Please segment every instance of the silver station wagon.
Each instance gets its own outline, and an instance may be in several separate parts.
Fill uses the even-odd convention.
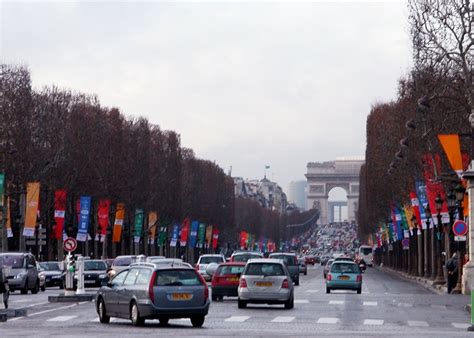
[[[170,319],[179,318],[190,318],[193,327],[201,327],[208,312],[210,303],[208,286],[202,277],[192,268],[170,265],[147,263],[136,263],[118,274],[109,282],[98,290],[96,298],[97,312],[101,323],[110,323],[110,317],[129,318],[134,326],[142,326],[146,319],[158,319],[161,325],[166,325]]]

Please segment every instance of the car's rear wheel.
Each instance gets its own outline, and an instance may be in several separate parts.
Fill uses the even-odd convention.
[[[205,316],[203,315],[197,315],[199,316],[194,316],[190,319],[193,326],[194,327],[202,327],[202,324],[203,326],[205,320]]]
[[[292,294],[291,296],[288,300],[288,301],[285,302],[284,307],[286,309],[293,309],[294,307],[294,298]]]
[[[326,287],[326,293],[329,294],[331,290],[329,287]]]
[[[130,310],[130,316],[132,323],[133,326],[143,326],[145,321],[144,319],[140,317],[140,315],[138,307],[136,303],[134,302],[132,302]]]
[[[245,301],[238,299],[238,308],[243,309],[244,307],[245,309],[247,305],[246,301]]]
[[[99,317],[99,321],[106,324],[110,322],[110,316],[107,315],[106,310],[105,303],[103,299],[101,298],[99,298],[98,305],[97,309]]]
[[[361,294],[362,291],[360,287],[358,290],[357,288],[357,294]]]
[[[169,318],[167,317],[160,317],[159,320],[160,325],[162,326],[166,326],[168,324],[169,320]]]

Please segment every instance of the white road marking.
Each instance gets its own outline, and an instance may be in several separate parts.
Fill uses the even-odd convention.
[[[329,305],[340,305],[344,304],[344,301],[340,300],[331,300],[330,302],[329,300]]]
[[[28,308],[42,305],[49,304],[49,302],[43,302],[41,303],[31,304],[25,307]]]
[[[427,327],[429,326],[427,322],[425,321],[408,321],[408,325],[411,327]]]
[[[49,322],[64,322],[78,317],[76,316],[56,316],[58,317],[54,317],[47,320]]]
[[[365,306],[378,306],[378,302],[376,301],[364,301],[363,304]]]
[[[295,318],[296,317],[286,316],[277,316],[271,321],[273,322],[284,323],[288,323],[294,320]]]
[[[67,309],[77,306],[79,304],[71,304],[73,305],[69,305],[55,308],[37,312],[29,314],[26,316],[18,317],[7,320],[10,321],[14,321],[29,317],[31,317],[39,315],[46,313],[52,312],[60,310]]]
[[[398,307],[413,307],[413,304],[407,303],[400,303],[399,302]]]
[[[22,303],[32,301],[28,299],[27,299],[11,300],[10,298],[9,302],[14,303]]]
[[[432,307],[430,308],[439,309],[445,309],[447,308],[446,305],[442,305],[433,304],[429,305]]]
[[[384,321],[385,320],[373,319],[365,319],[363,323],[365,325],[383,325]]]
[[[465,323],[451,323],[453,327],[461,329],[466,329],[472,325]]]
[[[98,323],[100,322],[100,321],[99,317],[97,317],[93,319],[88,322]],[[110,322],[115,322],[119,321],[119,318],[112,318],[111,317]]]
[[[336,324],[339,320],[339,318],[327,317],[322,317],[318,319],[317,323],[320,324]]]
[[[227,322],[244,322],[250,318],[249,316],[232,316],[224,320]]]
[[[306,290],[307,293],[315,293],[319,292],[319,290]]]
[[[305,299],[295,299],[294,302],[296,304],[305,304],[309,303],[309,300]]]

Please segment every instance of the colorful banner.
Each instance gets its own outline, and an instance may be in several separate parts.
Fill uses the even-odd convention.
[[[185,246],[186,246],[188,240],[188,236],[190,231],[191,222],[189,218],[185,218],[182,225],[180,237],[180,245],[184,247]]]
[[[172,237],[170,242],[170,246],[172,247],[176,247],[178,241],[179,231],[179,226],[178,224],[174,224],[172,230]]]
[[[410,195],[411,204],[414,216],[415,216],[417,223],[417,227],[420,228],[421,228],[422,223],[420,209],[419,201],[417,196],[415,192],[411,191],[409,195]]]
[[[88,230],[90,218],[91,198],[90,196],[81,196],[80,199],[80,218],[77,236],[76,235],[76,240],[84,242],[88,240],[89,238]]]
[[[158,217],[157,212],[153,211],[150,211],[148,215],[148,237],[149,235],[148,242],[149,244],[154,245],[155,241],[156,231],[158,224],[157,226]]]
[[[433,223],[438,226],[438,218],[434,216],[437,214],[436,203],[435,201],[438,195],[443,199],[441,211],[442,224],[449,224],[450,220],[449,215],[447,204],[446,195],[442,183],[435,181],[437,178],[435,174],[441,172],[441,166],[440,159],[439,155],[435,155],[434,159],[436,163],[436,168],[434,165],[432,156],[428,154],[423,157],[425,166],[424,175],[430,209],[433,216]]]
[[[37,220],[37,214],[39,205],[40,189],[40,182],[31,182],[27,184],[26,209],[26,215],[24,227],[23,232],[23,236],[29,237],[34,236],[35,232],[35,228]]]
[[[454,170],[460,179],[463,171],[463,162],[461,153],[460,138],[458,134],[444,134],[446,135],[439,134],[438,138],[453,170]]]
[[[199,226],[199,222],[197,221],[192,221],[190,234],[189,239],[189,243],[188,243],[190,248],[195,248],[196,246],[198,232]]]
[[[212,231],[213,227],[212,225],[208,225],[206,228],[205,237],[205,248],[210,248],[210,246],[212,238]]]
[[[134,243],[139,243],[140,241],[143,229],[144,217],[144,210],[139,208],[135,210],[135,217],[134,236]]]
[[[213,229],[212,240],[212,248],[215,250],[217,248],[219,236],[219,232],[217,228],[215,228]]]
[[[418,179],[415,183],[416,187],[416,193],[418,197],[420,204],[420,211],[422,222],[423,229],[424,229],[428,228],[428,220],[429,222],[429,228],[433,227],[433,223],[431,219],[429,220],[427,219],[425,211],[429,204],[427,195],[427,191],[426,186],[423,181],[419,180]]]
[[[107,230],[109,226],[109,218],[110,204],[111,204],[110,200],[106,199],[99,200],[97,215],[98,219],[98,227],[95,239],[97,241],[100,239],[101,242],[104,242],[106,238]]]
[[[200,223],[199,225],[198,234],[198,248],[203,248],[204,244],[205,236],[205,230],[206,226],[204,223]]]
[[[163,224],[160,227],[159,231],[158,240],[158,245],[161,247],[165,245],[167,239],[168,233],[167,225]]]
[[[241,249],[245,249],[246,247],[247,240],[248,236],[246,231],[241,231],[240,234],[240,247]]]
[[[112,240],[115,244],[121,241],[121,237],[122,231],[125,215],[125,204],[121,203],[117,203],[117,206],[115,215],[115,219],[114,223]]]
[[[0,173],[0,207],[3,207],[4,205],[4,201],[5,183],[5,175],[4,173]]]
[[[55,191],[54,204],[54,217],[56,225],[55,232],[51,238],[60,239],[63,233],[65,216],[66,204],[66,190],[59,189]]]
[[[10,206],[10,199],[8,196],[7,200],[6,209],[6,214],[3,216],[6,218],[6,222],[7,238],[12,238],[13,236],[12,228],[11,225]]]

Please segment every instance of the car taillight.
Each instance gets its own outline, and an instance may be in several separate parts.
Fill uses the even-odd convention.
[[[219,277],[215,275],[214,275],[211,281],[211,286],[213,286],[217,285],[219,281]]]
[[[328,273],[326,278],[327,278],[328,281],[331,281],[332,279],[332,275],[329,273]]]
[[[208,299],[209,295],[209,290],[207,284],[205,280],[200,273],[196,273],[199,279],[204,287],[204,303],[206,303]]]
[[[289,289],[289,284],[287,279],[285,279],[282,284],[282,287],[281,288],[285,289]]]
[[[356,280],[358,282],[362,282],[362,275],[357,275]]]
[[[240,281],[240,287],[243,288],[247,288],[247,284],[245,278],[241,278]]]
[[[153,271],[152,277],[151,277],[149,286],[148,291],[151,302],[154,303],[154,285],[156,280],[157,274],[156,270],[154,273]]]

